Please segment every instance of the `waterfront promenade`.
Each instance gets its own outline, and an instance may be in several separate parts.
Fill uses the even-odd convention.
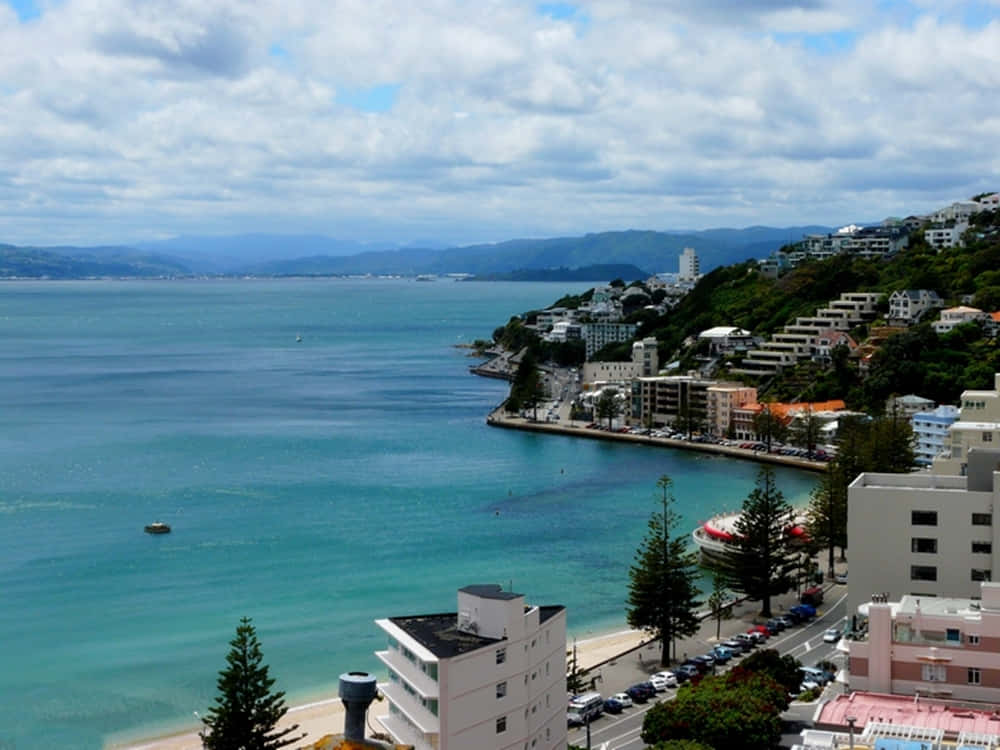
[[[588,428],[581,422],[546,422],[504,413],[502,404],[487,416],[487,422],[490,426],[597,440],[616,441],[642,445],[698,451],[731,457],[825,473],[828,467],[826,462],[712,443],[702,443],[677,439],[656,437]]]

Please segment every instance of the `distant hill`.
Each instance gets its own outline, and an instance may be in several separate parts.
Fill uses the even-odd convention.
[[[168,240],[143,243],[135,247],[60,247],[34,248],[7,246],[8,266],[0,271],[0,276],[22,275],[61,278],[96,275],[152,276],[206,273],[275,275],[428,274],[466,273],[484,277],[562,269],[575,270],[603,266],[626,265],[652,273],[677,271],[679,255],[685,246],[697,250],[703,271],[764,256],[805,234],[831,231],[829,227],[805,226],[786,228],[754,227],[743,229],[716,229],[694,232],[665,232],[632,230],[543,239],[521,239],[460,247],[389,247],[339,240],[318,235],[289,236],[258,234],[218,237],[181,237]]]
[[[595,282],[605,283],[615,279],[632,280],[648,278],[651,274],[633,265],[627,264],[608,265],[588,266],[576,269],[563,268],[551,269],[520,269],[512,272],[488,274],[470,277],[469,281],[496,281]]]
[[[0,245],[0,278],[35,278],[68,279],[100,277],[124,277],[155,278],[191,275],[190,269],[176,259],[123,247],[74,248],[68,247],[37,248]]]

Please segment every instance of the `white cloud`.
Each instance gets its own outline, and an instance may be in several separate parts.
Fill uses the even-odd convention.
[[[1000,159],[995,156],[1000,120],[993,105],[1000,78],[1000,19],[970,27],[959,24],[960,8],[892,8],[877,16],[868,3],[814,0],[582,2],[574,18],[552,20],[519,0],[427,0],[413,7],[390,0],[280,0],[196,2],[192,0],[64,0],[27,24],[0,3],[0,8],[0,138],[0,241],[32,243],[124,241],[181,232],[322,231],[336,236],[403,241],[430,233],[455,242],[633,227],[668,228],[819,222],[836,224],[922,210],[1000,184]],[[399,88],[388,112],[361,112],[338,99],[338,91],[363,91],[388,84]]]

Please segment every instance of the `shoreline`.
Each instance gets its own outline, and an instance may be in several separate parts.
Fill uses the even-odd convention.
[[[284,719],[279,724],[280,728],[299,723],[299,733],[306,732],[307,736],[290,748],[308,748],[326,735],[343,733],[344,709],[337,692],[338,685],[316,691],[314,700],[290,706]],[[630,630],[623,622],[606,631],[575,640],[567,635],[567,663],[575,643],[577,653],[578,667],[582,670],[590,669],[618,656],[631,652],[647,640],[648,636],[642,631]],[[117,739],[113,736],[106,738],[103,746],[105,750],[201,750],[202,745],[198,735],[201,726],[192,723],[160,734],[147,735],[141,738]],[[376,717],[382,707],[377,700],[369,711],[368,723],[376,725],[377,731],[384,731]]]
[[[700,452],[817,472],[826,472],[829,466],[826,462],[810,460],[798,457],[775,454],[712,443],[699,443],[669,438],[662,438],[613,432],[595,429],[588,429],[582,425],[535,421],[517,416],[503,415],[501,404],[486,417],[486,423],[491,426],[502,428],[599,440],[624,442],[655,447],[674,448]]]

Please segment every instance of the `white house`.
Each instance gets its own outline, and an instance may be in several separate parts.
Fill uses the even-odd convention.
[[[962,236],[968,228],[968,222],[960,222],[950,226],[941,226],[929,227],[924,230],[924,236],[927,243],[931,246],[939,250],[947,248],[959,247],[963,246]]]
[[[979,321],[985,323],[990,320],[990,315],[979,309],[967,306],[959,306],[942,310],[939,320],[933,323],[934,330],[939,334],[947,333],[963,323]]]
[[[891,322],[909,325],[918,321],[924,313],[929,310],[943,307],[943,301],[935,290],[913,289],[911,290],[898,290],[892,293],[889,298],[889,318]]]
[[[503,590],[499,585],[471,585],[458,591],[458,612],[394,617],[375,621],[387,636],[388,648],[375,654],[387,669],[390,681],[379,687],[387,702],[388,713],[377,718],[397,742],[411,744],[418,750],[521,750],[526,747],[542,750],[565,750],[567,743],[566,704],[566,610],[561,606],[526,605],[524,595]]]
[[[698,340],[708,340],[710,347],[710,351],[714,354],[742,350],[746,350],[755,345],[756,341],[752,334],[748,330],[730,326],[716,326],[698,333]]]

